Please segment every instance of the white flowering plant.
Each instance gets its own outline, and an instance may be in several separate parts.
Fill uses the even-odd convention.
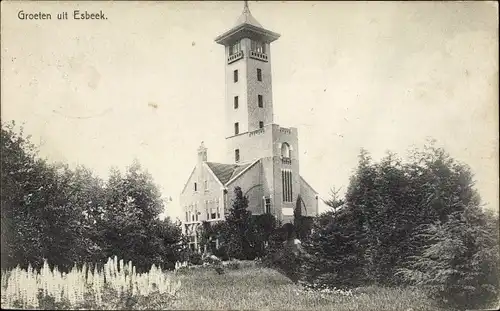
[[[175,282],[172,276],[153,265],[148,273],[137,273],[135,267],[130,261],[126,264],[115,256],[112,260],[110,257],[102,269],[95,267],[91,270],[86,263],[81,267],[74,266],[68,273],[60,272],[56,267],[51,270],[46,260],[41,270],[37,271],[30,266],[26,269],[16,268],[1,274],[1,281],[2,291],[1,298],[2,308],[25,308],[44,309],[48,308],[63,309],[116,309],[118,306],[140,308],[142,304],[147,306],[148,301],[160,301],[149,298],[156,295],[164,303],[176,298],[181,285],[180,281]]]

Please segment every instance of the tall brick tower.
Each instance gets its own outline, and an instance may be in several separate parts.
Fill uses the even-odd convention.
[[[225,71],[226,93],[225,105],[226,125],[227,161],[231,163],[246,163],[261,159],[263,172],[260,178],[266,198],[271,201],[270,212],[280,219],[286,221],[293,218],[293,210],[298,194],[300,194],[301,180],[299,173],[298,134],[296,128],[284,128],[274,123],[272,88],[271,43],[277,40],[281,35],[264,28],[252,15],[246,0],[243,10],[234,27],[217,37],[215,41],[225,47]]]

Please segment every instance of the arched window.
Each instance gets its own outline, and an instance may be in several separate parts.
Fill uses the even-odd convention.
[[[281,149],[281,156],[284,158],[290,158],[290,148],[289,144],[285,142],[285,143],[282,144]]]

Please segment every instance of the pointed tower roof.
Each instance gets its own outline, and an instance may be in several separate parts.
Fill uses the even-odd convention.
[[[264,41],[268,42],[272,42],[278,39],[280,35],[271,31],[264,29],[262,25],[253,17],[248,6],[248,2],[244,0],[244,5],[243,12],[237,20],[236,25],[232,28],[216,38],[215,41],[220,44],[226,45],[245,37],[250,38],[258,38]]]
[[[248,6],[248,1],[244,0],[244,8],[242,13],[239,18],[238,18],[235,26],[238,26],[242,24],[248,24],[261,28],[263,28],[261,24],[253,17]]]

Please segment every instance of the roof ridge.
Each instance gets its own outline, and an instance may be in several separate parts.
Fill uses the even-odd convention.
[[[206,163],[217,164],[223,165],[240,166],[248,165],[249,164],[254,162],[252,161],[253,162],[248,161],[250,162],[240,163],[224,163],[218,162],[206,161]]]
[[[226,186],[234,180],[238,179],[236,178],[238,177],[245,172],[250,168],[254,166],[254,165],[260,161],[261,161],[261,158],[259,158],[253,161],[254,162],[249,163],[240,171],[234,176],[233,176],[225,183],[225,187]],[[234,172],[233,173],[234,175]]]

